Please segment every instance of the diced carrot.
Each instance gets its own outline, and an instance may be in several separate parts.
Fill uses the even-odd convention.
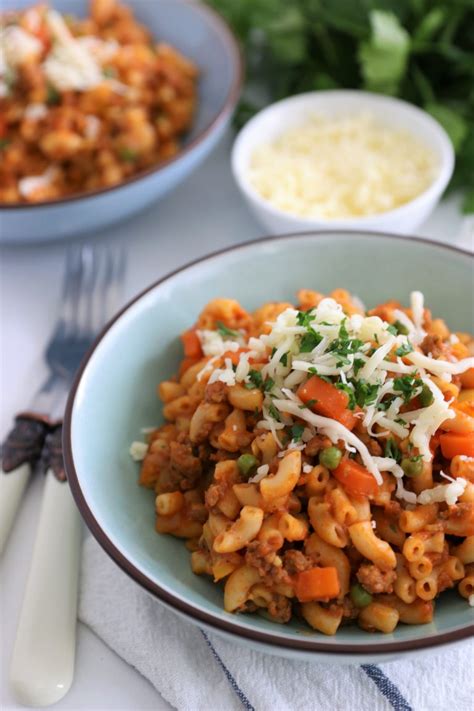
[[[364,467],[353,460],[347,458],[342,460],[338,467],[332,471],[333,476],[342,484],[348,494],[353,495],[359,495],[366,496],[375,495],[379,492],[379,487],[373,475]]]
[[[191,328],[181,334],[181,339],[183,343],[185,358],[200,358],[203,354],[201,344],[199,338],[197,334],[196,329]]]
[[[349,398],[345,392],[338,389],[332,384],[315,375],[298,387],[297,393],[298,397],[305,403],[315,401],[311,406],[312,410],[324,416],[337,420],[348,429],[352,430],[357,422],[354,412],[348,409]]]
[[[460,434],[449,432],[440,435],[440,444],[442,453],[445,458],[450,459],[457,455],[464,455],[470,457],[474,457],[474,433],[464,434]]]
[[[308,602],[318,600],[326,601],[336,597],[340,594],[340,584],[336,567],[316,567],[302,572],[296,576],[295,583],[295,592],[297,599],[301,602]]]

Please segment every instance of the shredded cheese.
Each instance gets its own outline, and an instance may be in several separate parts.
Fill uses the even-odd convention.
[[[248,172],[250,182],[262,197],[281,210],[303,217],[343,218],[376,214],[391,210],[410,201],[427,189],[434,179],[438,169],[436,156],[420,140],[407,131],[397,130],[380,123],[370,113],[335,117],[315,115],[300,125],[285,131],[273,141],[259,146],[252,155]]]
[[[129,448],[129,452],[133,460],[138,462],[143,460],[147,454],[148,448],[148,444],[140,441],[133,441]]]

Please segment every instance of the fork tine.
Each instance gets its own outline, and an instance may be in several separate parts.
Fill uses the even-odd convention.
[[[102,327],[111,316],[114,309],[118,306],[120,290],[122,285],[125,268],[125,252],[122,245],[107,245],[105,248],[105,257],[100,280],[98,287],[95,292],[94,328],[96,331]]]
[[[63,331],[65,335],[73,330],[71,326],[77,319],[77,297],[81,275],[80,252],[76,245],[72,247],[68,247],[66,255],[61,302],[60,327]]]

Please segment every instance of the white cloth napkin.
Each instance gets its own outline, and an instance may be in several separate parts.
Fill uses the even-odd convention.
[[[380,665],[348,666],[293,661],[261,653],[227,641],[215,634],[207,633],[179,618],[148,595],[112,562],[90,536],[84,544],[81,585],[79,617],[111,648],[149,680],[166,700],[179,711],[315,711],[350,711],[355,710],[388,711],[393,708],[399,711],[471,711],[474,697],[474,641],[467,641],[433,655]]]

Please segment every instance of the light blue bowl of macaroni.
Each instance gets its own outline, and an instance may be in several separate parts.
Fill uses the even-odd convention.
[[[68,477],[76,502],[90,530],[112,559],[157,600],[195,624],[261,650],[292,658],[361,663],[434,650],[473,634],[472,557],[474,435],[472,431],[473,358],[472,319],[472,257],[461,250],[426,241],[378,233],[332,231],[267,238],[216,253],[184,267],[147,288],[108,324],[81,367],[68,403],[64,428],[64,450]],[[397,279],[387,280],[387,265]]]

